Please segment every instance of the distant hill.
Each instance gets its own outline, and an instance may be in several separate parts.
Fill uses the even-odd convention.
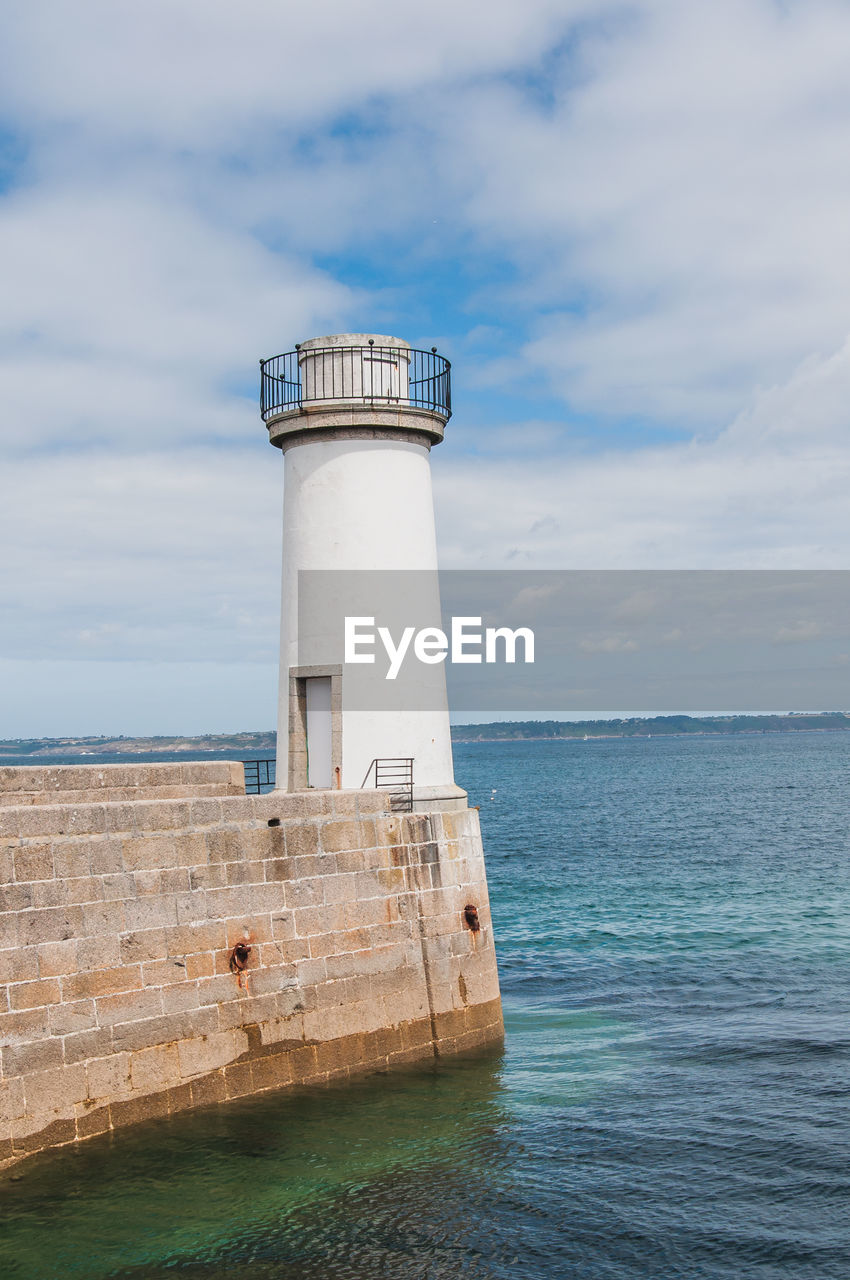
[[[707,717],[680,715],[604,720],[564,721],[542,720],[484,723],[452,726],[452,739],[457,742],[512,740],[543,740],[661,736],[776,733],[807,731],[850,731],[850,713],[837,712],[791,713],[784,715],[742,715]],[[62,756],[116,756],[181,753],[235,758],[275,754],[276,736],[274,730],[193,736],[117,737],[72,737],[0,740],[0,756],[7,765],[19,758],[22,763]]]
[[[77,737],[0,740],[0,757],[19,757],[27,759],[74,755],[122,756],[136,754],[165,753],[195,753],[199,755],[228,755],[243,753],[249,755],[261,752],[274,756],[276,741],[275,731],[267,731],[199,736],[113,737]]]
[[[576,721],[525,721],[456,725],[452,729],[452,740],[459,742],[506,740],[540,740],[626,737],[775,733],[807,731],[829,731],[850,730],[850,714],[843,712],[808,713],[790,713],[786,715],[739,715],[708,717],[673,715],[640,718]]]

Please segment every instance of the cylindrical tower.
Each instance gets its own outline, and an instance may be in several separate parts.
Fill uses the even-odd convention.
[[[410,602],[413,625],[441,626],[429,452],[441,440],[450,412],[449,363],[435,352],[416,351],[400,339],[379,335],[343,334],[304,341],[292,352],[261,362],[262,410],[271,442],[284,452],[284,522],[277,781],[278,789],[373,786],[412,759],[414,807],[418,810],[463,804],[466,794],[454,785],[444,665],[410,662],[391,685],[386,680],[387,661],[383,649],[373,647],[374,664],[346,664],[342,612],[382,624],[382,604],[393,603],[396,624],[406,616],[399,600]]]

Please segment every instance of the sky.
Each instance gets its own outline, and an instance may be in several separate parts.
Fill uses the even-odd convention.
[[[848,567],[850,351],[850,4],[841,0],[431,0],[427,6],[324,0],[313,3],[115,0],[6,0],[0,24],[0,600],[0,737],[268,729],[275,719],[282,467],[257,414],[257,361],[317,334],[352,331],[394,334],[452,359],[455,415],[432,459],[441,565],[467,569],[839,569]]]

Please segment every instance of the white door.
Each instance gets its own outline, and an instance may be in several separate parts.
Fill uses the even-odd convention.
[[[326,677],[306,678],[306,703],[308,775],[308,786],[325,789],[332,786],[332,731],[331,708],[331,677]]]

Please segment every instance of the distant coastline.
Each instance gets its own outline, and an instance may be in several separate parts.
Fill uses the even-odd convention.
[[[452,726],[452,740],[462,742],[585,740],[660,736],[726,735],[807,732],[837,732],[850,730],[850,713],[840,711],[819,713],[790,713],[786,715],[741,715],[698,717],[679,715],[602,720],[570,721],[540,720],[488,722]],[[128,757],[163,753],[205,755],[235,758],[275,754],[276,734],[272,730],[226,734],[167,736],[68,737],[0,740],[0,760],[5,764],[34,762],[67,756]]]
[[[276,736],[274,731],[188,736],[158,736],[74,737],[0,740],[0,759],[7,764],[19,758],[21,763],[67,756],[109,756],[122,757],[163,753],[240,757],[265,753],[271,756],[275,754]]]
[[[833,732],[850,730],[850,714],[845,712],[826,712],[822,713],[789,713],[785,715],[740,715],[695,717],[684,715],[674,715],[603,720],[569,721],[523,721],[457,725],[452,728],[453,741],[459,742],[531,740],[535,741],[601,739],[666,736],[706,736],[801,732]]]

